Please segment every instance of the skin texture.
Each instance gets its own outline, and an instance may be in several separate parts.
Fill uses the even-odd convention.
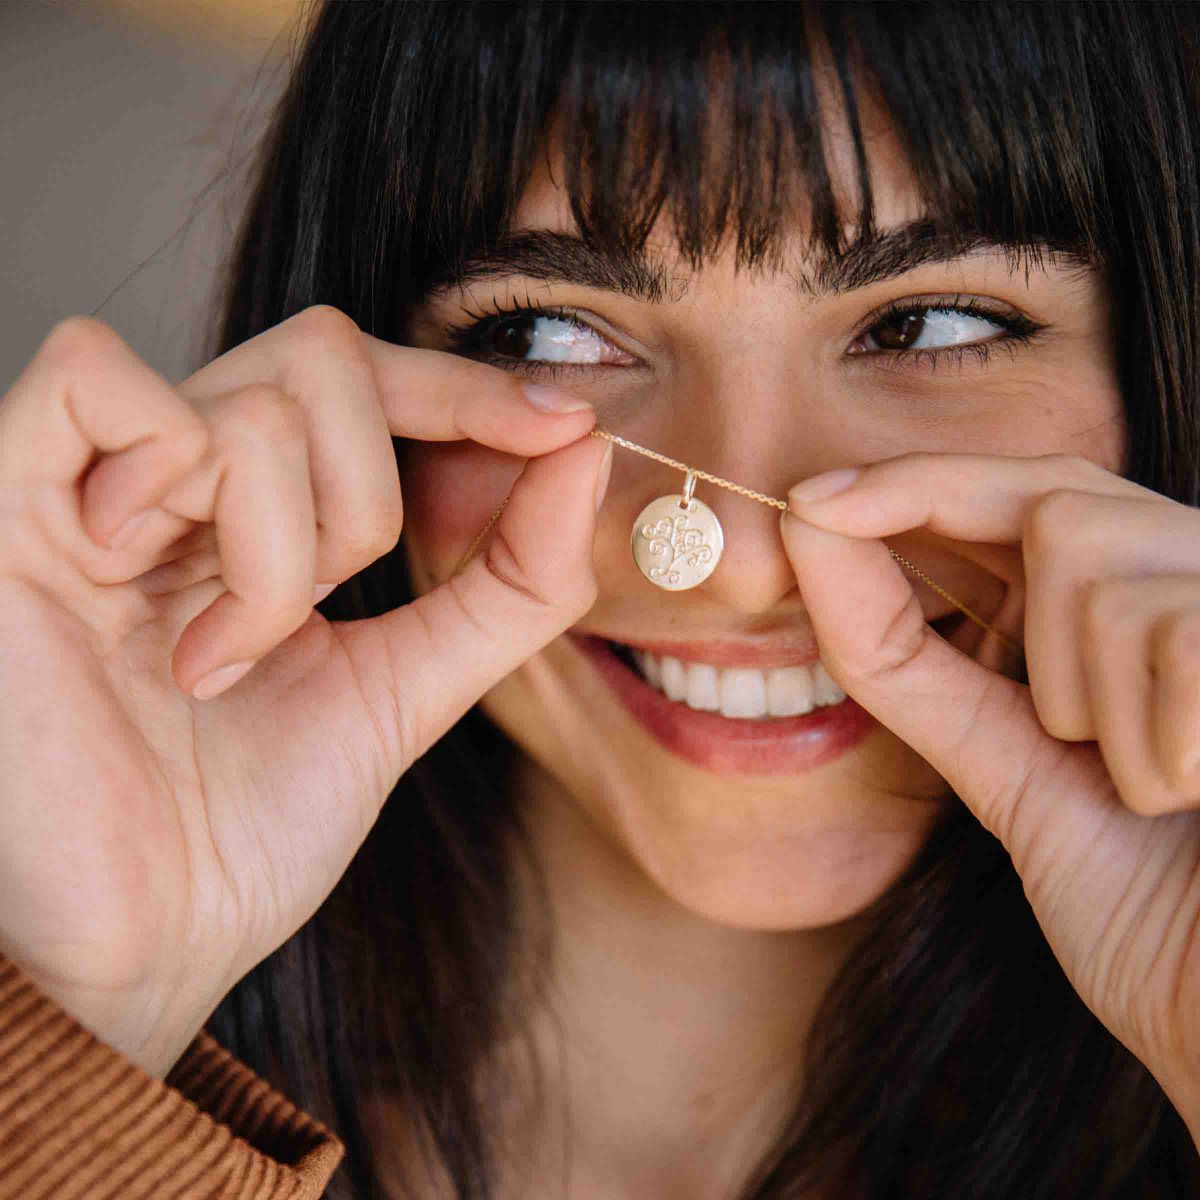
[[[412,325],[417,345],[447,348],[446,329],[481,311],[533,302],[567,310],[603,335],[606,363],[568,368],[550,378],[516,361],[507,366],[593,401],[601,427],[773,496],[810,476],[841,466],[898,460],[854,513],[870,549],[703,483],[699,488],[726,530],[723,564],[700,588],[671,595],[646,584],[629,557],[629,527],[644,503],[679,488],[678,474],[618,448],[594,546],[598,600],[575,628],[627,641],[800,630],[816,632],[827,668],[883,725],[841,759],[793,778],[716,775],[677,758],[645,734],[564,638],[553,642],[494,687],[480,703],[528,756],[513,787],[533,832],[560,929],[552,978],[567,1060],[542,1119],[513,1103],[531,1177],[558,1179],[556,1104],[571,1106],[573,1184],[603,1194],[725,1195],[786,1109],[800,1041],[820,992],[862,931],[860,915],[905,869],[947,803],[947,777],[978,799],[971,771],[941,737],[955,699],[945,663],[918,676],[928,700],[899,728],[911,692],[874,676],[896,639],[953,610],[891,563],[877,536],[1020,640],[1027,588],[1034,584],[1032,643],[1047,664],[1032,693],[1061,736],[1091,736],[1077,644],[1065,647],[1075,586],[1097,560],[1068,547],[1079,532],[1142,516],[1136,537],[1165,548],[1195,517],[1119,479],[1125,434],[1112,350],[1111,313],[1102,275],[1060,262],[1014,272],[999,251],[922,267],[901,278],[836,296],[806,297],[794,287],[805,260],[793,253],[790,271],[738,272],[729,247],[694,272],[676,261],[669,224],[659,223],[649,249],[676,268],[678,287],[657,305],[595,288],[512,276],[476,280],[431,296]],[[466,443],[410,446],[401,470],[409,516],[403,545],[419,590],[446,578],[522,467],[514,457]],[[852,354],[882,303],[950,293],[1007,304],[1047,327],[1030,346],[932,369]],[[917,215],[912,181],[895,142],[878,119],[867,135],[882,230]],[[530,182],[516,214],[516,229],[575,232],[550,154]],[[949,634],[955,659],[1029,697],[996,642],[963,620]],[[1117,516],[1105,500],[1073,500],[1022,550],[1023,523],[1038,497],[1063,486],[1130,498]],[[1006,744],[1000,712],[977,734],[983,766]],[[947,508],[969,493],[969,514],[926,527],[945,490]],[[1091,762],[1080,806],[1092,804],[1104,772]],[[1013,497],[1002,528],[991,514],[996,488]],[[850,190],[845,138],[834,141],[842,188]],[[555,1063],[550,1021],[539,1026],[543,1053]],[[966,701],[979,696],[969,680],[958,683]]]

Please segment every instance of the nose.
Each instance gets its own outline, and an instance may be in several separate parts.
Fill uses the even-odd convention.
[[[781,509],[700,478],[695,484],[694,497],[712,510],[721,525],[724,547],[717,566],[697,588],[672,594],[676,601],[688,596],[692,602],[748,616],[777,612],[788,603],[780,603],[798,588],[795,574],[784,551],[779,532]],[[773,471],[774,486],[766,486],[745,467],[720,469],[729,456],[718,455],[706,463],[691,463],[707,472],[775,498],[786,501],[786,490],[795,480],[785,480],[785,472]],[[686,478],[676,470],[651,464],[648,468],[649,479],[642,479],[633,500],[635,514],[644,503],[661,496],[681,496]],[[636,576],[638,570],[627,549],[623,556]]]
[[[696,493],[714,511],[723,528],[724,547],[718,566],[701,586],[707,591],[709,601],[727,610],[749,616],[778,610],[785,597],[798,587],[795,574],[785,553],[779,533],[780,509],[705,481],[700,481]],[[741,478],[730,480],[784,500],[787,493],[763,488],[759,480],[744,482]],[[704,468],[723,478],[728,478],[723,471]]]
[[[805,403],[804,384],[785,369],[769,370],[761,362],[753,374],[718,365],[673,399],[673,417],[660,423],[647,422],[636,442],[736,486],[725,487],[699,477],[693,495],[709,507],[721,523],[724,545],[718,565],[698,587],[672,594],[675,605],[708,608],[748,617],[799,610],[802,606],[798,582],[780,537],[781,508],[738,492],[737,486],[786,503],[787,489],[804,477],[844,463],[846,432],[821,420],[819,404]],[[620,478],[638,481],[622,499],[636,504],[633,516],[655,497],[683,494],[686,477],[676,469],[630,453],[621,465]],[[797,430],[796,411],[808,413],[802,435]],[[623,557],[636,577],[640,573],[627,548]]]

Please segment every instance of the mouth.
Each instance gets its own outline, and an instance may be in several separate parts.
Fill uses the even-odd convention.
[[[571,632],[566,635],[609,686],[620,704],[653,741],[676,756],[713,773],[745,775],[794,775],[827,764],[862,742],[879,723],[834,683],[818,662],[766,668],[718,665],[683,659],[599,637]]]
[[[818,658],[806,663],[765,667],[742,665],[722,665],[714,661],[703,661],[605,639],[608,650],[649,685],[665,695],[669,700],[687,705],[691,710],[717,712],[731,720],[774,719],[804,715],[816,709],[842,703],[847,695],[834,681]]]

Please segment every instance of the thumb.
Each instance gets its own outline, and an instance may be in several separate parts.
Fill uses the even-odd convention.
[[[573,624],[594,604],[597,591],[592,552],[599,501],[606,489],[612,461],[612,444],[586,435],[560,449],[529,459],[486,543],[461,572],[403,606],[365,623],[382,635],[385,654],[374,653],[370,692],[385,703],[376,712],[394,713],[398,727],[390,748],[396,777],[452,726],[485,692]]]
[[[1012,828],[1017,805],[1048,803],[1051,789],[1027,788],[1027,784],[1073,749],[1049,736],[1040,724],[1027,687],[977,663],[930,628],[913,588],[880,539],[847,536],[806,522],[789,510],[781,513],[781,535],[828,671],[847,694],[931,764],[982,823],[1012,853]]]

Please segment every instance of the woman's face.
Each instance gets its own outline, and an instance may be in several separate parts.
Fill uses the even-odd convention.
[[[602,429],[775,498],[809,474],[920,450],[1018,455],[1072,453],[1120,471],[1125,437],[1107,297],[1099,274],[1063,260],[1011,267],[1003,248],[986,246],[957,259],[856,261],[841,280],[819,271],[797,242],[781,270],[736,270],[730,247],[694,271],[679,261],[665,221],[653,231],[642,272],[617,271],[564,240],[525,238],[504,262],[481,263],[466,281],[430,295],[409,331],[416,346],[462,351],[588,398]],[[696,493],[721,519],[726,545],[716,572],[695,589],[668,593],[643,577],[629,550],[633,521],[650,499],[681,492],[682,474],[618,446],[595,541],[598,600],[580,622],[484,695],[481,705],[536,764],[531,804],[568,805],[608,855],[614,850],[681,905],[725,925],[759,929],[816,928],[852,917],[878,898],[905,869],[952,798],[927,762],[851,702],[819,704],[806,715],[725,716],[672,699],[580,634],[663,651],[683,664],[665,668],[697,703],[753,712],[765,693],[773,708],[802,707],[812,696],[817,647],[797,580],[781,545],[778,510],[700,481]],[[418,593],[446,579],[521,471],[522,459],[467,443],[408,443],[401,466],[406,512],[403,544]],[[888,541],[961,601],[1019,631],[1020,592],[1009,587],[1013,557],[917,531]],[[879,230],[892,233],[921,215],[910,173],[885,124],[865,113]],[[512,233],[576,237],[559,173],[543,167],[530,179]],[[980,631],[925,585],[914,583],[928,619],[968,653],[976,649]],[[844,129],[832,129],[834,179],[854,198],[852,160]],[[477,318],[531,306],[553,311],[479,323]],[[478,325],[470,349],[450,331]]]

